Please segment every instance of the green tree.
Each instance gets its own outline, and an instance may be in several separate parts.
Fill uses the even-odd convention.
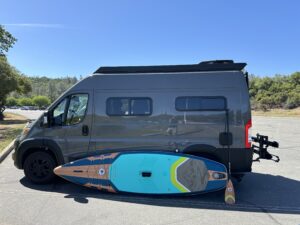
[[[0,55],[4,55],[4,52],[8,52],[8,51],[14,44],[17,40],[13,35],[6,31],[3,26],[0,25]]]
[[[20,98],[18,101],[18,105],[23,106],[33,106],[34,104],[33,100],[31,98],[23,97],[25,98]]]
[[[12,97],[8,97],[6,100],[6,105],[9,106],[17,106],[18,104],[18,102],[16,98]]]
[[[300,93],[295,92],[291,92],[290,94],[289,92],[289,97],[288,97],[284,106],[284,108],[288,109],[292,109],[297,107],[300,106]]]
[[[40,108],[43,107],[45,107],[49,105],[50,103],[50,99],[48,97],[44,96],[35,96],[33,99],[33,103]]]
[[[13,46],[16,41],[16,39],[0,25],[0,120],[3,120],[4,116],[3,117],[3,112],[5,108],[6,99],[9,94],[14,91],[21,93],[27,93],[31,90],[31,86],[29,80],[25,77],[21,75],[19,71],[18,71],[8,63],[5,53]]]
[[[50,97],[51,101],[54,101],[56,99],[56,95],[57,91],[56,86],[54,81],[50,81],[48,85],[49,95],[49,99]]]
[[[293,86],[296,86],[300,85],[300,72],[296,72],[294,73],[293,73],[290,77],[291,82],[295,85]]]
[[[27,93],[31,90],[31,86],[29,80],[18,72],[17,70],[8,63],[6,57],[2,55],[1,57],[0,55],[0,120],[3,120],[4,116],[3,117],[3,112],[5,108],[6,100],[7,97],[11,92],[15,91],[19,93]]]

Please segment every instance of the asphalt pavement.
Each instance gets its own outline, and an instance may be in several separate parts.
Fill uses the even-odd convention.
[[[120,224],[124,225],[131,224],[137,225],[150,224],[237,224],[241,225],[248,224],[300,224],[300,129],[300,118],[253,117],[253,134],[257,132],[268,135],[273,139],[280,142],[280,150],[271,150],[272,153],[279,155],[282,160],[278,163],[262,160],[253,164],[253,172],[245,176],[241,183],[234,182],[237,202],[234,206],[224,205],[224,191],[189,197],[150,197],[138,195],[121,195],[105,193],[79,186],[60,179],[56,183],[48,185],[34,185],[28,182],[21,170],[16,169],[10,156],[0,164],[0,224],[11,225],[38,225],[42,224],[49,225],[70,224],[74,225],[89,224]]]

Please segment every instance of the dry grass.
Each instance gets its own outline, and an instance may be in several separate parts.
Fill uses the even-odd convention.
[[[300,107],[297,107],[299,108],[289,110],[287,109],[273,109],[263,112],[265,111],[252,111],[252,115],[257,116],[270,116],[287,117],[300,117]]]
[[[19,115],[10,113],[5,113],[5,116],[4,121],[0,121],[0,152],[13,140],[20,134],[27,121],[26,118],[23,117]]]

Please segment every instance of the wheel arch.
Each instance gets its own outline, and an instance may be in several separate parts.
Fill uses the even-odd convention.
[[[60,148],[53,140],[49,139],[28,139],[21,143],[19,147],[18,148],[18,155],[17,159],[19,166],[20,169],[23,169],[24,162],[25,160],[31,153],[39,151],[44,151],[51,155],[54,159],[58,166],[59,165],[64,164],[64,160],[62,152]]]
[[[183,153],[187,154],[191,154],[192,155],[204,157],[218,162],[221,162],[222,160],[217,151],[217,148],[213,146],[204,144],[197,144],[186,147],[183,151]]]

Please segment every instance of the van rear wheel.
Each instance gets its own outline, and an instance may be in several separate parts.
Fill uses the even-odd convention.
[[[24,164],[24,172],[26,177],[32,182],[38,184],[44,184],[49,183],[54,180],[55,176],[54,172],[53,174],[53,169],[54,169],[56,165],[55,161],[51,155],[45,152],[44,152],[38,151],[40,152],[35,152],[31,154],[25,159]]]
[[[244,174],[232,174],[232,177],[236,179],[237,182],[241,182],[244,176]]]

